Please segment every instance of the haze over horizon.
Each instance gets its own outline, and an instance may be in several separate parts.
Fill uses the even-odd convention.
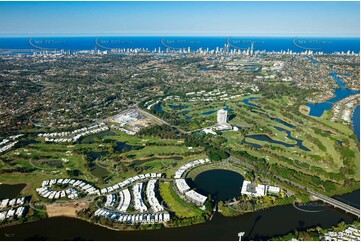
[[[355,2],[0,2],[0,36],[4,37],[11,36],[143,36],[250,36],[273,37],[289,37],[294,36],[307,37],[360,37],[360,2]]]

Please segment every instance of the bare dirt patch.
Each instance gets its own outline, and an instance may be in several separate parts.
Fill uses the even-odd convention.
[[[68,217],[77,217],[76,212],[81,210],[85,208],[88,208],[89,204],[88,203],[80,202],[74,202],[70,203],[55,203],[46,205],[46,210],[48,214],[49,217],[65,216]]]

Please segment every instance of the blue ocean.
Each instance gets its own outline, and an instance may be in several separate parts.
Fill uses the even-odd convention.
[[[327,53],[352,51],[356,53],[360,53],[360,38],[344,38],[288,37],[105,37],[100,37],[7,37],[0,38],[0,50],[44,50],[92,50],[97,49],[101,50],[112,49],[134,49],[139,48],[151,51],[158,50],[164,51],[167,49],[186,49],[192,51],[200,49],[198,48],[213,50],[219,48],[223,48],[227,45],[229,49],[243,50],[251,48],[255,50],[276,51],[284,51],[303,52],[310,49],[314,52],[320,52]]]

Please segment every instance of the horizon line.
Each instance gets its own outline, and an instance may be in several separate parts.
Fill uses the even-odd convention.
[[[137,35],[137,34],[98,34],[66,34],[62,33],[58,34],[40,34],[42,33],[36,34],[6,34],[0,33],[0,38],[21,38],[44,37],[42,38],[51,37],[67,37],[71,38],[72,37],[161,37],[199,37],[220,38],[243,37],[254,37],[283,38],[356,38],[360,39],[360,35],[355,36],[353,35],[336,36],[328,35],[304,35],[300,34],[290,35],[255,35],[247,34],[233,35],[235,34],[229,35],[200,35],[178,34],[163,34],[165,35],[157,34],[149,34],[151,35],[141,34]]]

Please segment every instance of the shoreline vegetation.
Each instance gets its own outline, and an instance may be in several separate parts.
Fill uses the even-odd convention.
[[[201,216],[180,218],[170,221],[172,223],[156,225],[129,225],[117,224],[108,219],[95,219],[91,216],[95,210],[94,204],[90,204],[85,202],[72,202],[70,203],[51,203],[45,205],[46,212],[46,216],[41,217],[34,219],[37,215],[38,212],[34,211],[36,216],[33,214],[27,217],[30,221],[21,221],[15,220],[7,224],[2,224],[1,227],[10,226],[28,222],[36,221],[43,218],[62,217],[67,217],[81,219],[94,224],[118,231],[129,230],[142,230],[159,229],[165,227],[171,228],[177,227],[190,226],[196,224],[207,222],[211,216],[206,214]],[[244,196],[226,202],[222,201],[218,202],[219,213],[226,217],[234,217],[241,216],[248,213],[269,209],[276,206],[289,205],[296,201],[307,202],[312,201],[311,197],[301,193],[297,193],[299,189],[291,185],[284,183],[281,188],[287,188],[287,190],[292,190],[298,195],[286,197],[284,193],[279,197],[273,196],[268,196],[260,198],[248,198]],[[242,164],[236,164],[229,162],[224,162],[220,162],[206,165],[194,168],[187,173],[185,177],[193,179],[199,174],[206,171],[216,169],[222,169],[234,171],[248,179],[252,179],[253,173],[243,167],[238,166]],[[191,205],[182,200],[182,204],[187,207]],[[163,193],[161,197],[165,198],[166,197]],[[337,196],[341,194],[333,194]],[[162,184],[166,185],[167,183]]]
[[[99,134],[90,135],[74,143],[51,143],[45,140],[42,132],[57,132],[66,131],[73,132],[74,128],[70,126],[54,126],[50,129],[30,127],[24,130],[25,136],[19,139],[19,144],[0,157],[1,182],[16,184],[26,181],[26,187],[21,191],[22,195],[32,195],[33,204],[47,204],[42,208],[43,212],[31,208],[27,216],[18,220],[10,220],[4,224],[15,225],[45,218],[64,217],[77,218],[115,231],[138,230],[151,230],[164,228],[189,226],[209,221],[213,214],[213,207],[218,207],[218,212],[221,216],[234,217],[279,206],[289,205],[295,202],[308,202],[313,199],[303,188],[309,189],[328,196],[343,194],[360,188],[359,142],[355,143],[356,138],[351,125],[330,120],[331,111],[326,112],[320,117],[309,116],[310,107],[306,106],[306,97],[322,94],[311,89],[296,88],[292,82],[264,82],[260,80],[249,85],[229,86],[211,85],[186,87],[175,91],[164,88],[165,84],[154,82],[151,87],[145,86],[135,78],[129,89],[134,90],[143,89],[144,96],[131,102],[137,106],[132,113],[139,124],[140,120],[145,125],[132,135],[116,129]],[[62,199],[56,202],[40,197],[35,190],[46,179],[71,178],[86,181],[99,188],[104,188],[136,175],[160,171],[164,176],[159,181],[156,191],[161,199],[162,204],[170,211],[171,221],[165,224],[138,224],[134,225],[118,223],[108,218],[94,216],[98,203],[103,206],[106,198],[85,197],[82,193],[78,202],[69,202]],[[212,164],[197,167],[186,172],[186,177],[194,180],[200,173],[214,169],[227,169],[238,173],[249,181],[278,186],[282,189],[280,195],[270,195],[255,198],[240,195],[227,201],[214,201],[210,195],[203,209],[190,203],[175,189],[173,176],[177,169],[187,163],[201,157],[207,157],[212,160]],[[228,121],[236,129],[221,132],[217,130],[214,135],[201,131],[216,124],[216,112],[221,109],[228,109]],[[202,59],[191,58],[168,62],[164,67],[176,70],[173,66],[186,67],[182,70],[192,70],[191,65],[197,66]],[[118,114],[119,106],[112,103],[117,97],[112,96],[104,102],[111,107],[101,115],[109,117],[111,108],[116,108],[114,112]],[[265,136],[279,143],[253,138],[254,147],[251,142],[241,143],[251,134]],[[240,63],[217,63],[217,74],[230,67],[237,68]],[[260,75],[269,75],[271,71],[265,71],[273,64],[260,62]],[[120,78],[110,72],[104,82],[112,83]],[[105,63],[115,63],[121,66],[128,63],[113,57]],[[309,71],[316,71],[308,61],[299,59]],[[295,145],[296,140],[302,141],[308,152]],[[141,109],[154,117],[148,118],[141,117]],[[124,127],[130,129],[136,127],[128,120]],[[135,213],[134,207],[130,206],[126,213]],[[255,97],[258,99],[246,104],[245,100]],[[158,118],[167,124],[155,125]],[[47,87],[54,80],[50,79],[43,86]],[[130,100],[135,93],[127,92]],[[329,67],[321,67],[324,74]],[[86,127],[85,123],[79,123],[78,127]],[[292,148],[280,143],[293,144]],[[63,112],[66,117],[72,112]],[[253,80],[254,76],[250,75],[247,79]],[[120,110],[129,108],[125,105]],[[149,71],[142,73],[152,75]],[[154,80],[160,79],[155,75]],[[86,81],[85,86],[91,85]],[[60,186],[56,189],[64,189]]]
[[[321,239],[320,237],[327,233],[327,232],[334,231],[336,232],[344,230],[351,225],[357,228],[360,228],[360,222],[358,221],[354,221],[350,224],[348,224],[344,222],[340,222],[337,226],[333,226],[328,228],[322,228],[318,226],[309,228],[302,231],[298,231],[296,230],[295,232],[289,233],[283,236],[278,236],[271,239],[269,240],[274,241],[289,241],[293,239],[307,241],[316,241]]]

